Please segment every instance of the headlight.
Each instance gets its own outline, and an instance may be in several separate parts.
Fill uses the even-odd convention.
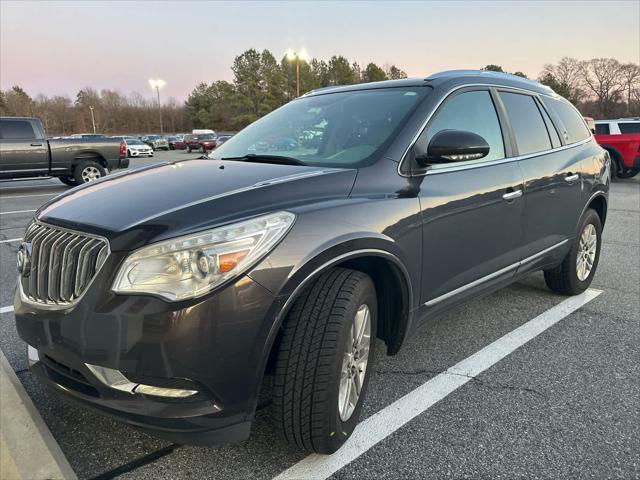
[[[146,293],[160,296],[170,301],[176,301],[202,296],[217,286],[247,270],[269,252],[287,232],[293,223],[295,215],[289,212],[277,212],[226,226],[157,243],[134,252],[126,258],[117,275],[112,290],[117,293]]]

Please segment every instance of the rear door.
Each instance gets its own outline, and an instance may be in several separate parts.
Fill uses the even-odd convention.
[[[454,92],[437,110],[413,148],[414,155],[425,151],[430,140],[439,131],[450,129],[470,131],[483,137],[491,147],[488,156],[479,160],[434,164],[421,171],[412,171],[414,181],[418,184],[423,226],[423,254],[421,300],[427,310],[438,309],[498,282],[512,277],[519,261],[519,248],[521,240],[523,215],[522,178],[518,164],[509,158],[512,154],[508,137],[501,127],[500,114],[496,106],[495,93],[488,87],[474,87]]]
[[[47,141],[38,124],[28,119],[12,118],[1,118],[0,123],[0,176],[5,178],[38,176],[49,173],[49,158]]]
[[[554,261],[565,251],[563,247],[573,235],[580,204],[582,179],[582,167],[579,149],[561,148],[568,143],[569,131],[561,126],[560,133],[556,129],[547,110],[536,95],[519,91],[499,90],[499,96],[509,121],[512,138],[524,179],[524,202],[525,214],[522,247],[522,260],[526,268],[544,265]],[[581,119],[586,135],[588,135],[587,127]]]

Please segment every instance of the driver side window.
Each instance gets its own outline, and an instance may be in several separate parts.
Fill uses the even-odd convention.
[[[443,130],[451,129],[472,132],[484,138],[490,147],[488,155],[479,160],[471,160],[471,162],[504,159],[505,151],[501,128],[493,101],[489,92],[484,90],[466,92],[456,95],[445,102],[436,113],[429,123],[428,127],[421,135],[416,143],[416,153],[426,153],[429,143],[435,134]],[[468,162],[455,162],[459,164]]]

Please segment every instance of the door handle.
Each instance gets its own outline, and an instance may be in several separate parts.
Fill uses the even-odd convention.
[[[575,173],[577,174],[572,174],[565,177],[565,181],[570,183],[575,181],[579,179],[579,174]]]
[[[524,194],[523,193],[521,189],[517,189],[503,194],[502,198],[507,201],[510,201],[520,197]]]
[[[31,143],[30,145],[35,147],[44,145],[41,143]]]

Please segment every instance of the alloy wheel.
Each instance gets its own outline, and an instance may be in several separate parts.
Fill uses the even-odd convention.
[[[598,241],[595,227],[590,223],[585,226],[585,227],[580,237],[577,257],[576,262],[576,270],[577,276],[580,281],[584,281],[589,277],[594,265],[596,254]]]
[[[364,303],[357,310],[348,335],[342,366],[338,397],[338,407],[340,418],[344,423],[351,417],[358,403],[365,377],[369,357],[371,329],[371,314],[368,306]]]
[[[97,179],[101,177],[101,173],[99,169],[93,166],[86,166],[82,171],[82,178],[84,183],[89,182]]]

